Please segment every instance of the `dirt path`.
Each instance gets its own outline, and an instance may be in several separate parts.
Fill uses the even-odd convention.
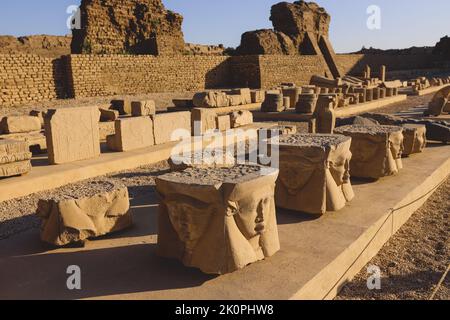
[[[352,282],[346,285],[336,300],[360,299],[405,300],[420,300],[429,299],[444,273],[450,262],[450,221],[449,217],[450,211],[450,179],[448,179],[410,219],[399,231],[355,278]],[[366,269],[371,265],[378,266],[381,270],[381,290],[368,290],[367,285],[368,274]],[[450,275],[448,275],[433,298],[440,300],[450,300]]]

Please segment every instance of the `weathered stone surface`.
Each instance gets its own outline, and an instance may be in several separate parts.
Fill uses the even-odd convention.
[[[248,88],[238,88],[240,89],[235,89],[231,90],[231,95],[240,95],[241,97],[241,101],[243,105],[249,104],[253,103],[252,102],[251,90]]]
[[[48,243],[58,246],[62,246],[74,243],[83,242],[87,239],[104,235],[127,228],[132,225],[132,216],[131,216],[128,191],[126,187],[111,181],[92,181],[92,182],[70,185],[59,189],[59,196],[54,196],[45,199],[41,199],[38,204],[37,215],[42,219],[41,232],[41,240]]]
[[[0,164],[0,178],[10,177],[27,174],[27,173],[31,171],[32,165],[31,167],[31,163],[28,159],[27,161],[23,161],[13,162],[5,164]]]
[[[166,10],[161,0],[83,0],[80,7],[81,17],[81,30],[73,30],[72,53],[97,54],[125,53],[140,54],[165,55],[183,54],[185,45],[182,30],[183,17],[176,13]]]
[[[156,114],[156,106],[155,101],[151,100],[144,100],[142,101],[133,101],[131,104],[132,116],[136,117],[147,116],[153,115]]]
[[[41,123],[38,117],[30,116],[7,116],[2,119],[0,123],[0,133],[8,134],[19,133],[23,133],[41,130]]]
[[[261,109],[262,112],[280,112],[285,110],[285,108],[283,98],[283,94],[279,93],[266,92],[265,100],[262,104]]]
[[[282,32],[266,29],[246,32],[241,36],[241,44],[237,50],[240,55],[252,55],[263,54],[278,55],[276,54],[293,55],[298,53],[298,52],[291,38]]]
[[[422,153],[425,148],[427,144],[426,133],[426,125],[420,125],[406,124],[402,125],[404,138],[404,145],[403,156],[407,156],[418,153]]]
[[[195,107],[202,108],[209,108],[226,107],[230,105],[230,103],[229,98],[228,98],[226,93],[218,91],[210,91],[208,92],[200,92],[195,94],[193,98],[193,103]]]
[[[239,94],[228,94],[227,97],[229,100],[229,105],[232,106],[239,106],[244,104],[243,101],[243,97]]]
[[[103,122],[115,121],[116,120],[119,118],[119,112],[116,110],[101,108],[99,108],[100,114],[100,121]]]
[[[352,143],[351,150],[353,157],[350,166],[351,175],[356,177],[378,179],[383,177],[397,174],[402,167],[402,163],[401,159],[403,151],[403,128],[396,126],[361,126],[353,125],[340,127],[335,129],[335,133],[346,135],[352,137]]]
[[[283,88],[282,91],[284,97],[288,97],[290,98],[290,102],[288,106],[288,108],[295,108],[299,99],[299,95],[300,95],[302,90],[301,89],[300,87],[291,87],[287,88]]]
[[[299,97],[299,98],[296,105],[296,113],[305,114],[311,114],[315,112],[317,103],[318,97],[315,93],[302,93]]]
[[[133,117],[129,118],[116,120],[115,125],[115,135],[107,136],[107,144],[109,149],[113,151],[124,152],[147,147],[154,145],[155,141],[153,131],[153,120],[149,117]]]
[[[423,114],[426,116],[437,116],[441,115],[444,111],[445,107],[450,101],[450,86],[447,86],[437,92],[433,97],[428,106],[428,110]]]
[[[118,111],[120,115],[130,115],[132,112],[131,103],[133,102],[129,99],[124,99],[120,100],[112,100],[111,103],[111,109],[114,110]]]
[[[277,206],[287,209],[312,214],[323,214],[329,211],[338,211],[354,198],[354,194],[350,181],[350,175],[349,170],[352,153],[350,152],[351,138],[340,135],[302,134],[280,136],[279,141],[271,142],[279,145],[280,161],[280,173],[277,183],[275,197]]]
[[[252,103],[262,103],[264,101],[265,97],[265,91],[261,90],[252,90],[251,93],[251,97]]]
[[[233,168],[236,164],[236,160],[233,154],[227,152],[223,150],[219,150],[217,153],[216,150],[210,150],[206,149],[202,152],[195,152],[187,156],[180,155],[178,156],[172,156],[168,161],[170,167],[172,171],[183,171],[189,168]]]
[[[179,259],[185,266],[198,268],[203,272],[209,274],[224,274],[233,272],[243,268],[250,264],[272,256],[280,249],[275,210],[274,189],[279,170],[265,169],[264,175],[261,167],[239,165],[232,168],[218,169],[202,169],[194,168],[159,176],[156,180],[157,191],[161,195],[158,224],[158,254],[163,257]]]
[[[217,116],[215,111],[213,109],[205,108],[195,108],[191,110],[191,115],[192,123],[191,123],[193,130],[193,135],[203,135],[209,131],[217,129],[216,118]]]
[[[100,156],[99,127],[99,121],[100,113],[97,107],[80,107],[78,108],[50,109],[46,114],[45,123],[45,127],[48,155],[50,164],[61,164],[76,161],[94,158]]]
[[[170,113],[158,114],[152,116],[154,131],[155,144],[157,145],[169,142],[177,141],[182,139],[181,134],[186,134],[190,136],[192,131],[191,122],[191,112],[172,112]]]
[[[336,95],[319,95],[315,112],[317,121],[317,133],[328,134],[333,134],[336,123],[336,116],[334,111],[337,106],[337,99]]]
[[[108,136],[116,134],[115,133],[115,122],[100,122],[99,125],[99,137],[100,141],[104,141],[106,140]]]
[[[44,126],[44,122],[45,112],[43,111],[33,110],[31,111],[30,111],[29,115],[34,117],[38,117],[40,122],[41,122],[41,128],[45,127]]]
[[[231,117],[231,127],[233,128],[237,128],[243,126],[248,125],[253,123],[253,114],[249,111],[244,110],[246,111],[237,111],[232,113],[230,117]]]
[[[216,120],[217,122],[217,129],[220,131],[226,131],[230,129],[231,129],[231,119],[230,115],[225,115],[223,116],[218,116]]]
[[[191,99],[173,99],[172,101],[175,107],[184,108],[189,108],[187,109],[194,108],[193,100]]]

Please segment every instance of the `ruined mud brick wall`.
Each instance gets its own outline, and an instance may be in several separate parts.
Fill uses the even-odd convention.
[[[42,101],[46,101],[65,97],[64,78],[65,73],[63,60],[47,58],[35,55],[25,54],[0,54],[0,106],[12,106]]]
[[[230,85],[233,87],[248,87],[252,88],[257,89],[261,87],[261,72],[259,56],[257,54],[252,56],[242,56],[230,57],[228,60],[230,71],[231,80]]]
[[[182,29],[183,17],[179,14],[166,10],[161,0],[82,0],[80,8],[81,24],[81,29],[73,31],[72,53],[97,54],[115,54],[119,53],[165,55],[181,54],[184,50],[185,44]]]
[[[310,83],[312,75],[324,75],[326,71],[329,75],[330,73],[328,67],[321,56],[314,55],[294,56],[278,55],[274,56],[268,55],[259,55],[259,61],[261,77],[261,87],[267,89],[279,85],[284,82],[292,82],[298,85],[306,85]]]
[[[231,81],[229,62],[227,57],[201,56],[158,57],[147,55],[134,56],[130,55],[70,55],[68,63],[71,69],[70,89],[70,96],[77,97],[102,96],[121,94],[132,94],[162,92],[191,91],[202,90],[206,88],[228,87]]]
[[[422,70],[438,68],[442,68],[445,62],[439,55],[422,54],[400,55],[374,54],[340,54],[335,56],[339,68],[343,74],[361,75],[363,72],[366,65],[370,65],[375,76],[381,65],[386,65],[388,70],[388,71],[413,70]]]

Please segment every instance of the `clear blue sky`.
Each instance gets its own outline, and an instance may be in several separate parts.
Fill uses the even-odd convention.
[[[450,0],[316,0],[320,5],[325,7],[332,17],[331,32],[331,40],[337,52],[347,52],[359,50],[362,46],[382,48],[403,48],[413,46],[433,45],[443,36],[450,33]],[[241,34],[246,31],[272,27],[269,18],[271,5],[280,1],[274,0],[163,0],[167,8],[182,14],[185,18],[183,28],[186,41],[195,43],[208,44],[222,43],[227,46],[238,46]],[[66,8],[70,5],[77,5],[81,0],[0,0],[0,34],[16,35],[47,34],[63,35],[68,33],[66,26]],[[366,27],[367,16],[366,9],[372,4],[380,6],[382,22],[381,30],[371,31]]]

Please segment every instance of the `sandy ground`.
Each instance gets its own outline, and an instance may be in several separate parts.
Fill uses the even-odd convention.
[[[448,179],[410,219],[390,240],[382,249],[356,277],[353,281],[344,287],[337,299],[342,300],[350,299],[417,300],[429,299],[444,273],[450,262],[450,221],[449,217],[450,211],[450,179]],[[367,268],[372,265],[377,266],[381,269],[381,290],[367,290]],[[450,300],[450,273],[437,292],[435,299]]]
[[[46,102],[41,102],[38,104],[30,104],[12,107],[4,107],[0,108],[0,117],[8,115],[28,115],[30,111],[34,110],[41,111],[45,111],[50,108],[58,108],[88,106],[101,106],[105,105],[108,106],[111,100],[116,99],[132,98],[138,100],[143,100],[147,99],[155,101],[158,110],[164,110],[168,107],[173,106],[172,99],[191,99],[196,92],[177,92],[175,93],[159,93],[136,95],[125,95],[101,97],[55,100]]]

